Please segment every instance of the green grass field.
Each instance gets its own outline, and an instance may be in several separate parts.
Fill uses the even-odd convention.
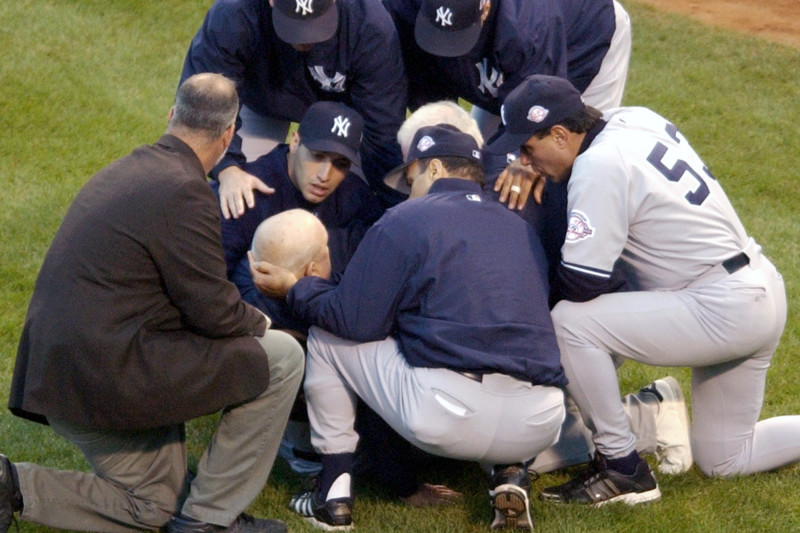
[[[19,336],[27,305],[42,258],[70,202],[82,184],[101,167],[139,145],[153,141],[163,132],[186,49],[211,0],[15,0],[0,2],[0,130],[0,167],[5,171],[5,198],[0,214],[3,236],[0,248],[0,401],[5,406]],[[800,413],[800,367],[794,359],[800,351],[800,238],[800,173],[797,166],[800,153],[800,51],[707,27],[679,16],[665,15],[631,1],[624,2],[634,20],[634,46],[625,104],[647,106],[668,117],[680,128],[722,183],[746,226],[785,276],[790,306],[787,327],[769,373],[762,417]],[[611,507],[601,509],[549,506],[532,499],[538,532],[800,531],[800,466],[774,472],[732,480],[706,480],[695,470],[677,477],[661,476],[662,502],[637,508]],[[465,503],[448,509],[412,510],[386,498],[377,486],[361,485],[354,518],[360,531],[464,532],[487,530],[489,513],[483,477],[473,464],[452,470],[432,472],[430,482],[445,482],[467,494]],[[87,468],[80,454],[43,427],[17,419],[4,409],[0,413],[0,451],[15,461],[29,461],[64,469]],[[286,508],[289,498],[304,482],[279,462],[265,490],[250,509],[254,515],[284,518],[292,531],[312,531]],[[628,363],[619,371],[626,392],[664,374],[663,370]],[[214,416],[189,423],[190,454],[196,459],[213,428]],[[545,475],[535,482],[533,490],[567,479],[564,475]],[[689,371],[681,369],[672,372],[688,388]],[[52,531],[21,522],[20,532]]]

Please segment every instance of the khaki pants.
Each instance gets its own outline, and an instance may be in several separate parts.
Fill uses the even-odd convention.
[[[50,420],[50,424],[57,433],[78,447],[91,465],[92,473],[48,469],[29,463],[16,463],[24,506],[21,516],[23,520],[58,528],[85,531],[126,532],[161,528],[177,511],[203,522],[227,526],[255,499],[265,484],[273,464],[289,413],[303,376],[304,353],[297,341],[284,332],[270,331],[259,340],[269,356],[270,380],[267,390],[255,399],[224,410],[211,442],[198,462],[196,478],[187,481],[187,455],[183,425],[128,432],[95,430],[58,420]]]

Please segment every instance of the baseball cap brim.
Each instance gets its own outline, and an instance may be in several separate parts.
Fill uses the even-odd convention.
[[[482,27],[479,21],[462,30],[448,31],[443,31],[437,26],[432,23],[420,12],[417,16],[415,24],[415,38],[418,45],[427,52],[433,55],[445,57],[456,57],[464,55],[470,51],[476,44],[480,35]]]
[[[325,152],[338,154],[343,156],[350,160],[353,165],[360,166],[361,162],[359,153],[350,147],[340,143],[327,139],[307,140],[304,136],[301,141],[303,145],[312,150],[320,152]]]
[[[312,44],[326,41],[333,37],[338,27],[338,10],[335,4],[325,12],[312,20],[305,20],[287,17],[278,9],[272,9],[273,26],[279,38],[290,44]]]
[[[414,161],[396,167],[387,173],[384,178],[383,181],[385,185],[404,195],[410,195],[411,189],[406,178],[406,170]]]
[[[498,138],[490,142],[486,147],[487,151],[494,154],[505,154],[515,152],[530,139],[533,133],[512,133],[505,131]]]

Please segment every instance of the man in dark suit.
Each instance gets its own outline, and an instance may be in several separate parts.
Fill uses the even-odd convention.
[[[153,145],[143,146],[97,173],[79,192],[56,235],[39,273],[20,341],[8,407],[16,414],[49,425],[61,436],[76,445],[87,458],[93,473],[51,470],[29,463],[13,463],[0,455],[0,532],[6,533],[15,511],[24,520],[70,530],[124,532],[166,527],[167,532],[286,532],[283,522],[253,518],[242,513],[263,488],[274,461],[285,424],[303,374],[303,351],[293,338],[282,332],[268,330],[271,320],[242,300],[234,285],[227,281],[220,237],[220,219],[216,199],[204,178],[224,154],[233,136],[238,100],[234,83],[218,74],[199,74],[187,79],[178,90],[166,133]],[[184,421],[222,410],[212,442],[200,459],[193,479],[187,472]]]

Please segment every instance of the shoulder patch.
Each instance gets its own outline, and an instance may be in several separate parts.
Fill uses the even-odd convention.
[[[591,225],[589,218],[585,214],[580,211],[575,210],[570,213],[565,242],[576,242],[593,237],[595,230]]]

